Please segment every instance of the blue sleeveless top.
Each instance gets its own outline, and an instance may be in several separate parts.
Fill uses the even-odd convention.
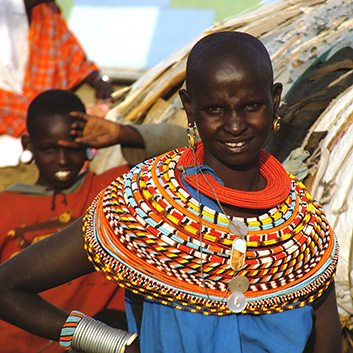
[[[314,311],[311,305],[278,313],[261,315],[237,314],[222,316],[208,316],[198,313],[194,313],[177,309],[153,302],[144,299],[142,330],[139,332],[127,294],[126,303],[126,310],[130,332],[138,332],[140,337],[141,353],[224,353],[228,352],[237,353],[284,353],[299,353],[303,352],[312,330]]]

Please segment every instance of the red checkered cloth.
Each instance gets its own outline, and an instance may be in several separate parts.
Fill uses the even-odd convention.
[[[23,91],[23,95],[14,94],[0,89],[0,134],[6,134],[18,137],[22,135],[26,130],[26,113],[28,105],[36,95],[48,89],[72,89],[80,83],[93,71],[98,71],[97,65],[87,60],[85,53],[75,37],[68,28],[61,14],[61,11],[54,2],[40,4],[33,8],[31,24],[29,32],[30,53],[28,66],[26,72]]]

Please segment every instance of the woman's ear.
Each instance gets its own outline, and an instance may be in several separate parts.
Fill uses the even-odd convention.
[[[193,124],[194,123],[194,119],[191,107],[191,101],[189,93],[184,89],[182,89],[179,91],[179,95],[186,113],[187,115],[188,122],[189,124]]]
[[[31,144],[30,137],[27,135],[22,135],[21,139],[21,143],[23,148],[23,150],[31,150]]]
[[[272,89],[272,93],[274,105],[274,115],[276,115],[281,101],[281,96],[283,87],[282,83],[276,82],[278,83],[274,83]]]

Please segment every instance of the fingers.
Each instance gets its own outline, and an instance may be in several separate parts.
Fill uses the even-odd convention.
[[[75,138],[75,141],[61,140],[58,141],[58,145],[62,146],[63,147],[78,149],[82,149],[82,145],[80,144],[79,137],[77,142]]]
[[[82,122],[76,121],[78,122],[74,122],[71,126],[72,130],[71,133],[73,132],[77,133],[82,132],[86,125],[86,122]]]
[[[70,134],[75,141],[75,142],[80,143],[82,139],[81,138],[83,137],[83,133],[84,134],[82,130],[78,130],[75,129],[71,130]]]
[[[74,112],[70,112],[70,116],[75,117],[81,118],[82,119],[86,121],[91,117],[87,114],[83,113],[84,112],[72,111]]]
[[[94,121],[100,120],[102,119],[98,116],[90,114],[86,114],[82,112],[78,112],[74,111],[72,112],[70,112],[70,116],[79,118],[81,121],[79,120],[74,123],[75,124],[80,122],[83,123],[83,127],[86,123],[87,122],[91,120]]]
[[[70,112],[70,116],[75,117],[81,119],[76,121],[72,123],[71,128],[72,129],[70,133],[72,136],[77,138],[83,136],[83,132],[87,122],[90,118],[95,118],[94,116],[90,116],[82,112],[73,111],[75,112]],[[79,143],[81,141],[75,141]]]

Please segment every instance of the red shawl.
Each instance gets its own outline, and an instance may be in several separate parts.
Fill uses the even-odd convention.
[[[0,262],[3,262],[32,243],[52,234],[65,227],[83,214],[97,193],[119,175],[129,170],[128,165],[122,165],[99,175],[89,172],[85,176],[81,186],[77,190],[65,194],[65,202],[62,194],[55,195],[55,209],[52,211],[53,196],[28,195],[7,191],[0,192],[0,211],[2,218],[0,225]],[[109,281],[99,273],[95,272],[70,282],[42,293],[43,297],[50,302],[68,311],[75,309],[82,311],[91,316],[104,308],[124,310],[124,291],[115,284]],[[51,343],[47,340],[33,335],[5,322],[0,319],[0,332],[1,352],[33,353],[38,352],[44,347]],[[56,343],[43,352],[47,353],[60,353],[63,349]]]
[[[19,95],[14,93],[5,91],[0,89],[0,134],[6,134],[18,137],[22,135],[26,129],[26,112],[29,104],[35,96],[44,91],[50,89],[72,89],[80,83],[93,71],[99,70],[95,64],[87,60],[85,53],[75,37],[68,28],[64,20],[58,7],[54,2],[40,4],[34,7],[32,11],[32,18],[29,33],[29,42],[30,47],[29,60],[24,83],[23,94]]]

